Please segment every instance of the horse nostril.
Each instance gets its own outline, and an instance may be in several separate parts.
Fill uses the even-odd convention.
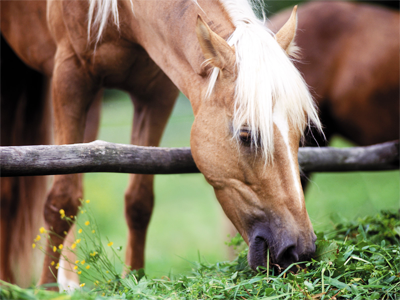
[[[250,267],[254,270],[256,270],[258,266],[264,266],[265,264],[265,260],[266,254],[265,256],[267,245],[265,240],[261,237],[257,236],[250,242],[248,256],[248,260]]]
[[[296,250],[296,245],[294,244],[290,244],[292,245],[286,245],[288,246],[282,248],[277,254],[277,262],[284,267],[286,267],[295,262],[298,262],[299,260],[299,256]]]

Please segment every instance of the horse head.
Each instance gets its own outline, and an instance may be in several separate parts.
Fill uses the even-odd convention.
[[[305,206],[304,195],[301,186],[297,156],[299,144],[305,129],[312,122],[320,128],[319,122],[312,99],[300,74],[294,67],[288,56],[295,49],[294,40],[296,25],[296,10],[291,17],[274,38],[266,28],[258,24],[251,24],[253,20],[234,20],[237,29],[227,41],[211,30],[199,15],[197,22],[196,33],[206,62],[204,66],[211,73],[209,85],[196,115],[191,134],[191,146],[194,159],[199,169],[214,189],[216,196],[225,212],[249,246],[248,262],[253,269],[266,265],[268,248],[271,255],[272,261],[284,268],[295,262],[310,258],[314,252],[316,237]]]

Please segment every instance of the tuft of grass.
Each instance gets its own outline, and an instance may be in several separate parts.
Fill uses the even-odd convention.
[[[269,268],[259,268],[258,272],[251,271],[247,262],[248,249],[239,235],[233,238],[229,244],[241,250],[235,260],[212,264],[201,260],[200,255],[198,261],[188,262],[192,267],[192,274],[176,276],[168,274],[159,278],[148,278],[143,269],[128,272],[130,268],[126,268],[127,275],[123,278],[116,270],[113,261],[118,256],[113,244],[109,240],[105,244],[97,230],[95,219],[90,209],[85,207],[80,209],[86,214],[84,218],[73,219],[79,229],[84,229],[80,234],[82,240],[77,254],[85,263],[77,262],[78,270],[87,270],[81,266],[90,265],[93,272],[81,272],[81,279],[85,279],[86,285],[71,294],[50,292],[38,287],[23,289],[1,281],[0,298],[5,299],[399,299],[400,291],[400,212],[384,211],[374,216],[370,216],[351,222],[337,219],[332,231],[317,234],[317,250],[311,262],[296,263],[284,270],[280,270],[271,264]],[[297,267],[297,272],[290,272],[293,266]],[[112,249],[111,253],[106,251],[106,248]]]

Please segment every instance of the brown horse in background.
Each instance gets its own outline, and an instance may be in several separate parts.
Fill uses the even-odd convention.
[[[103,0],[65,1],[1,1],[1,28],[4,38],[21,60],[29,66],[50,78],[55,130],[55,143],[60,144],[78,143],[84,141],[84,132],[89,108],[104,88],[117,88],[128,92],[134,104],[134,118],[131,143],[144,146],[157,146],[178,93],[177,86],[191,101],[195,119],[191,134],[191,150],[197,166],[214,189],[216,196],[227,215],[249,245],[248,262],[253,269],[266,265],[267,247],[273,262],[285,267],[292,263],[309,258],[315,251],[315,235],[305,207],[297,160],[298,145],[305,128],[311,122],[321,128],[312,99],[302,78],[288,57],[295,50],[296,12],[292,14],[289,20],[274,37],[256,17],[246,0],[191,1],[129,1]],[[144,249],[146,233],[153,206],[153,175],[131,175],[125,198],[125,208],[129,231],[126,263],[134,269],[144,267]],[[81,174],[55,176],[44,207],[45,223],[58,235],[52,235],[46,247],[47,252],[52,253],[52,248],[65,242],[63,232],[70,230],[69,225],[59,217],[62,208],[67,216],[75,215],[83,192]],[[55,252],[53,258],[46,255],[40,284],[55,282],[56,267],[51,261],[57,261],[61,253]]]
[[[50,143],[50,126],[48,126],[51,117],[49,103],[47,95],[48,81],[43,75],[26,66],[14,53],[1,36],[1,56],[0,60],[1,70],[1,146],[12,146],[46,144]],[[0,227],[0,278],[14,282],[17,276],[21,285],[28,285],[30,272],[33,268],[32,249],[30,244],[26,240],[32,241],[39,225],[43,223],[42,211],[47,189],[47,177],[43,176],[35,177],[16,177],[0,179],[1,190]]]
[[[301,71],[314,96],[320,111],[320,119],[324,126],[324,132],[328,140],[335,134],[339,134],[359,145],[363,146],[399,139],[399,51],[400,47],[399,34],[400,15],[398,11],[367,4],[344,2],[311,2],[300,6],[298,12],[299,16],[298,31],[296,42],[301,50],[301,61],[296,64],[297,68]],[[272,17],[269,26],[274,30],[278,30],[290,14],[288,10]],[[319,134],[314,134],[319,145],[323,145],[324,141]],[[309,139],[309,145],[315,145],[314,139]]]

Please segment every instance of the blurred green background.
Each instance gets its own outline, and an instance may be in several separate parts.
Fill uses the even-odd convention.
[[[192,267],[188,261],[203,259],[212,262],[229,259],[231,252],[225,244],[229,228],[228,224],[210,186],[206,182],[201,174],[189,174],[187,175],[157,175],[155,179],[155,206],[148,233],[146,248],[146,273],[151,276],[160,277],[164,275],[186,272]],[[328,228],[331,224],[330,216],[338,214],[348,219],[354,219],[386,209],[399,210],[400,192],[399,188],[400,176],[399,171],[386,172],[314,174],[306,194],[306,203],[309,214],[315,229],[320,230]],[[86,174],[84,179],[85,199],[91,199],[90,205],[93,210],[103,236],[107,236],[117,246],[122,246],[121,257],[124,258],[127,238],[127,228],[124,216],[123,199],[128,180],[128,174],[94,173]],[[129,143],[133,112],[133,108],[128,95],[118,91],[106,91],[102,109],[101,127],[98,139],[118,143]],[[180,95],[168,124],[161,143],[162,147],[178,147],[189,146],[190,129],[194,119],[189,101],[184,96]],[[280,9],[297,4],[302,1],[267,1],[268,15]],[[344,147],[352,146],[349,142],[339,137],[334,137],[331,146]]]

